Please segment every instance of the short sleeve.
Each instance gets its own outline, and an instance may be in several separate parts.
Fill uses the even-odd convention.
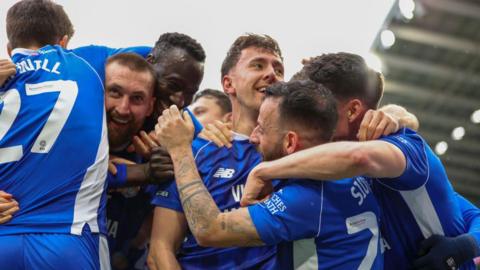
[[[475,238],[480,249],[480,209],[478,208],[469,201],[457,193],[456,192],[456,197],[466,226],[467,232]]]
[[[106,80],[105,79],[105,64],[108,58],[113,55],[121,53],[134,53],[138,54],[143,57],[146,58],[150,51],[151,51],[151,47],[145,46],[141,46],[122,48],[117,49],[104,46],[89,45],[77,48],[72,50],[72,52],[83,59],[90,64],[93,69],[95,69],[102,81]]]
[[[383,184],[397,190],[413,190],[418,188],[425,184],[428,179],[429,172],[428,163],[428,159],[426,151],[426,143],[419,135],[412,131],[403,129],[402,132],[389,136],[382,137],[380,140],[385,141],[394,145],[402,151],[406,161],[406,168],[402,175],[396,178],[390,179],[379,179]]]
[[[316,237],[318,233],[321,210],[322,199],[321,182],[297,181],[291,180],[284,185],[267,200],[261,203],[248,207],[249,212],[252,220],[262,241],[268,245],[278,244],[283,241],[291,241],[306,238]]]
[[[175,181],[169,181],[169,182],[159,185],[159,187],[152,199],[151,203],[156,206],[159,207],[171,209],[183,213],[183,210]]]
[[[202,125],[195,116],[190,110],[191,109],[185,108],[186,112],[187,111],[191,118],[194,126],[194,138],[197,138],[199,134],[203,129],[203,127]]]

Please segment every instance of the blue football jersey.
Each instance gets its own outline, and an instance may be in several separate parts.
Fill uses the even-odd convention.
[[[120,257],[131,266],[139,259],[136,257],[130,257],[131,243],[137,236],[142,225],[149,216],[153,214],[150,202],[157,188],[156,186],[150,185],[139,187],[125,187],[126,182],[127,166],[124,164],[116,164],[117,174],[113,176],[109,172],[107,177],[108,187],[106,211],[107,221],[107,236],[110,255],[112,261]],[[143,163],[142,158],[135,153],[125,151],[111,152],[109,154],[139,163]]]
[[[417,254],[420,242],[433,234],[449,236],[457,236],[468,231],[455,193],[449,181],[444,168],[441,162],[428,145],[416,132],[408,129],[402,129],[398,133],[380,138],[394,145],[402,151],[406,160],[406,168],[401,176],[391,179],[379,179],[373,182],[373,188],[382,210],[382,232],[386,240],[385,263],[385,269],[410,269]],[[464,264],[462,269],[475,269],[473,262]]]
[[[383,269],[383,257],[381,253],[379,223],[380,209],[371,191],[370,184],[371,179],[360,177],[354,177],[331,182],[291,179],[282,183],[269,199],[261,203],[248,207],[251,218],[262,240],[267,244],[271,245],[286,241],[291,241],[308,238],[315,238],[318,265],[318,269]]]
[[[462,215],[467,227],[468,233],[475,238],[478,246],[480,247],[480,209],[478,208],[469,201],[462,196],[457,193],[456,195],[457,199]]]
[[[12,194],[19,203],[20,209],[9,222],[0,226],[0,235],[27,233],[66,233],[81,234],[84,225],[88,224],[92,232],[98,232],[100,226],[98,216],[99,207],[104,188],[108,158],[108,146],[105,122],[104,97],[102,81],[95,69],[82,58],[73,53],[58,46],[47,46],[35,51],[17,49],[13,51],[12,59],[17,66],[17,75],[0,90],[0,189]]]
[[[89,45],[73,49],[72,52],[81,57],[89,63],[98,73],[103,82],[105,78],[105,65],[106,61],[110,56],[121,53],[135,53],[140,55],[145,58],[146,58],[152,48],[147,46],[142,46],[122,48],[111,48],[104,46],[93,45]]]
[[[199,173],[213,198],[221,211],[229,211],[240,207],[239,203],[241,198],[246,180],[249,173],[261,160],[261,155],[256,151],[255,146],[251,144],[246,136],[236,135],[231,148],[219,147],[200,138],[195,139],[192,146]],[[292,259],[291,246],[270,246],[246,248],[224,248],[200,247],[192,234],[188,233],[186,240],[181,247],[177,258],[182,268],[187,269],[291,269],[293,264]],[[175,181],[159,188],[152,203],[157,206],[183,212]]]

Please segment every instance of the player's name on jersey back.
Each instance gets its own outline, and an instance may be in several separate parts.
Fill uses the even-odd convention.
[[[36,71],[40,70],[57,74],[60,74],[59,68],[61,64],[60,62],[55,62],[49,63],[49,60],[47,59],[34,60],[30,59],[26,59],[22,61],[21,61],[16,64],[18,71],[19,69],[19,74],[22,74],[29,71]]]

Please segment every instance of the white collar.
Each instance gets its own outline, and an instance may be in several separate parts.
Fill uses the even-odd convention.
[[[242,134],[234,132],[233,133],[233,140],[241,141],[245,140],[249,140],[249,136]]]
[[[36,54],[38,54],[39,53],[35,50],[28,49],[24,48],[14,48],[16,49],[12,50],[12,57],[16,54],[20,54],[28,56]]]

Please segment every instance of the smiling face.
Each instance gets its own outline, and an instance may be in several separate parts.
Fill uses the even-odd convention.
[[[283,142],[285,133],[281,126],[278,109],[280,104],[280,98],[267,98],[261,105],[257,122],[257,125],[251,134],[250,138],[250,142],[256,145],[258,150],[262,155],[264,161],[271,161],[282,157],[286,155]]]
[[[204,68],[203,63],[198,62],[183,49],[177,48],[173,48],[163,57],[153,64],[154,69],[158,78],[165,83],[167,91],[171,92],[170,101],[181,108],[190,104],[195,93],[196,93],[203,78],[203,70]]]
[[[224,90],[237,101],[241,106],[254,111],[258,111],[264,97],[265,88],[270,85],[279,81],[283,81],[284,77],[284,69],[282,59],[277,55],[265,49],[254,47],[249,47],[242,50],[240,57],[237,63],[228,73],[224,79]],[[229,83],[225,84],[226,79]]]
[[[129,142],[134,134],[138,132],[142,126],[146,117],[152,113],[153,108],[153,104],[155,100],[153,96],[154,79],[148,71],[139,72],[133,71],[127,67],[114,62],[107,65],[106,69],[105,88],[105,102],[107,114],[107,122],[110,147],[114,148],[119,147]]]

